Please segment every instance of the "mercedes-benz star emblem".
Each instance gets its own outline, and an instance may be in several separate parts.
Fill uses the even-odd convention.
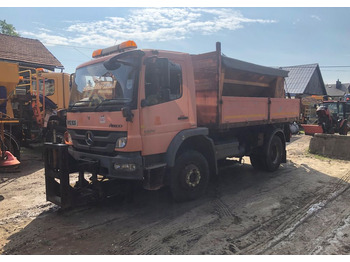
[[[85,141],[88,146],[92,146],[94,142],[93,137],[94,139],[94,136],[92,132],[91,131],[87,131],[85,135]]]

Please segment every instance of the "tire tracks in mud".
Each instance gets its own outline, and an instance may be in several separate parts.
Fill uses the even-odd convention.
[[[176,215],[169,213],[159,218],[149,216],[147,210],[142,209],[141,212],[125,213],[121,217],[113,215],[109,218],[85,227],[74,229],[68,233],[51,240],[65,239],[70,235],[77,238],[79,234],[89,234],[85,238],[95,231],[99,231],[107,224],[111,226],[116,225],[120,227],[127,226],[134,229],[134,231],[118,235],[112,247],[107,250],[109,254],[132,254],[145,255],[168,254],[189,254],[193,251],[193,247],[204,237],[213,232],[218,232],[241,222],[241,218],[234,214],[222,198],[223,185],[220,183],[214,187],[214,195],[194,205],[194,209],[190,207],[182,207],[176,210],[182,215]],[[310,193],[307,199],[304,195],[296,201],[303,201],[301,207],[293,201],[289,205],[289,209],[284,209],[268,219],[244,232],[236,238],[225,238],[218,247],[208,251],[217,254],[233,253],[238,254],[263,254],[285,239],[310,217],[314,215],[350,187],[350,171],[324,191],[322,187]],[[193,219],[195,214],[207,215],[211,213],[211,217],[201,224],[181,223],[187,219]],[[142,224],[142,216],[146,216],[145,224]],[[83,209],[75,213],[85,213],[85,209]],[[208,204],[203,203],[208,200]],[[67,216],[73,215],[69,213]]]
[[[178,222],[176,217],[170,216],[153,223],[145,225],[144,227],[136,232],[132,232],[129,236],[119,243],[123,252],[130,254],[145,255],[168,254],[180,254],[188,250],[192,244],[202,237],[203,233],[203,228],[201,227],[192,229],[184,227],[182,223]]]
[[[191,252],[191,248],[204,236],[214,230],[219,230],[223,225],[223,220],[225,224],[235,224],[239,223],[240,219],[232,213],[225,203],[220,198],[216,198],[213,200],[209,201],[209,205],[200,205],[194,213],[195,214],[205,214],[209,216],[205,223],[201,225],[193,227],[189,224],[184,225],[178,217],[169,216],[146,226],[136,232],[131,233],[129,237],[120,242],[118,245],[122,247],[122,250],[128,254],[146,255],[167,254],[184,254]],[[184,212],[183,216],[186,216],[189,220],[192,219],[191,215],[187,217],[188,212]],[[209,214],[202,209],[209,209],[211,213]]]
[[[132,232],[129,236],[120,242],[119,245],[121,246],[122,250],[126,249],[136,251],[134,250],[138,248],[142,249],[136,254],[143,254],[148,255],[157,254],[157,252],[161,250],[162,247],[158,244],[158,238],[154,239],[155,232],[159,232],[159,227],[165,227],[171,222],[171,218],[165,218],[147,225],[137,231]],[[143,247],[144,242],[147,242],[147,246],[151,247],[148,249]]]
[[[54,212],[54,211],[58,209],[58,208],[53,205],[55,204],[49,203],[43,203],[45,204],[40,204],[33,206],[32,206],[27,209],[23,211],[18,212],[3,218],[0,221],[0,226],[7,225],[5,224],[21,221],[28,219],[32,219],[37,217],[41,215],[42,216],[46,215],[48,213]]]
[[[317,194],[309,201],[300,208],[296,207],[286,212],[285,210],[265,221],[259,225],[250,229],[235,239],[229,239],[228,244],[228,249],[232,252],[238,254],[263,254],[285,239],[309,218],[313,216],[331,202],[350,188],[350,171],[333,184],[333,186],[326,192]],[[280,221],[284,221],[281,224]]]
[[[69,239],[73,239],[80,240],[85,238],[95,230],[99,230],[100,228],[112,223],[123,221],[126,221],[131,218],[129,217],[112,216],[111,218],[107,218],[97,223],[90,223],[86,226],[80,225],[82,224],[69,223],[69,225],[60,225],[58,231],[54,235],[54,237],[47,238],[47,242],[56,243],[52,246],[58,246],[63,245],[59,242],[65,243]],[[56,205],[54,208],[45,211],[38,216],[45,219],[46,215],[54,214],[62,218],[76,219],[80,220],[80,218],[85,216],[89,216],[88,212],[92,212],[97,211],[93,207],[89,206],[80,207],[72,209],[64,210],[59,209]],[[36,248],[30,245],[36,245],[34,240],[32,243],[28,243],[26,237],[19,236],[19,242],[13,247],[11,245],[6,248],[5,254],[16,254],[19,249],[22,253],[25,249],[30,250]],[[43,237],[41,231],[32,233],[35,237]],[[45,221],[44,226],[41,230],[47,230],[47,224]],[[55,228],[58,227],[56,223]],[[49,225],[48,227],[53,228]]]
[[[228,197],[227,192],[243,190],[235,187],[236,183],[244,185],[244,190],[252,186],[251,182],[245,183],[232,179],[229,183],[224,179],[211,187],[210,192],[201,200],[181,205],[174,205],[170,202],[162,201],[158,204],[143,202],[144,206],[138,204],[130,208],[125,206],[121,208],[116,208],[112,205],[113,210],[90,207],[72,210],[58,215],[57,221],[63,226],[68,226],[62,230],[57,230],[57,234],[48,239],[52,244],[53,249],[57,242],[58,247],[64,247],[81,240],[84,245],[91,239],[96,243],[101,243],[101,252],[112,254],[141,254],[145,255],[168,254],[264,254],[292,234],[297,228],[344,192],[349,189],[350,177],[350,171],[336,182],[321,187],[313,188],[313,191],[296,198],[288,198],[281,208],[276,209],[264,220],[260,224],[255,221],[248,224],[252,227],[247,227],[242,219],[250,219],[249,215],[238,197]],[[270,178],[274,179],[295,171],[299,166],[290,161],[285,169],[280,170],[277,174],[268,174],[268,178],[260,180],[265,183]],[[20,247],[26,251],[38,250],[37,242],[27,244],[23,241],[16,241],[23,245],[18,245],[12,249],[7,249],[7,253],[13,252]],[[87,222],[79,225],[67,221],[71,218],[78,223],[79,219],[84,217]],[[284,187],[285,184],[289,185],[289,180],[278,180],[278,186]],[[208,245],[214,237],[221,237],[217,243]],[[270,191],[259,191],[258,196],[264,197]],[[41,209],[49,209],[48,214],[57,213],[48,206]],[[46,226],[39,231],[34,231],[40,233],[47,228]],[[202,216],[201,219],[195,220],[196,216]],[[247,192],[242,197],[250,197]],[[60,217],[64,217],[65,221],[61,222]],[[235,236],[229,234],[236,231]],[[98,222],[97,217],[103,218]],[[253,193],[259,190],[255,188]],[[23,234],[16,237],[21,238]],[[35,234],[31,238],[39,235]]]
[[[339,222],[339,227],[336,228],[329,233],[323,240],[323,241],[312,250],[311,250],[310,254],[315,255],[322,255],[328,248],[332,249],[332,247],[336,246],[337,253],[336,251],[335,253],[333,248],[333,252],[325,252],[328,254],[335,254],[339,255],[344,254],[344,255],[349,254],[350,248],[350,246],[348,242],[348,234],[346,233],[344,234],[345,231],[349,232],[350,226],[350,215],[348,215]]]
[[[157,221],[146,225],[136,232],[132,232],[128,237],[121,241],[116,246],[120,246],[122,252],[128,254],[146,255],[167,254],[187,254],[191,252],[191,248],[198,243],[201,238],[213,231],[222,229],[223,224],[229,225],[234,224],[238,224],[241,220],[239,217],[232,213],[230,209],[221,198],[220,183],[214,185],[214,190],[213,195],[205,199],[197,200],[197,203],[192,202],[186,207],[179,207],[177,211],[182,214],[178,216],[168,215]],[[198,214],[202,217],[199,225],[194,221]],[[111,253],[118,253],[117,248]],[[192,224],[187,222],[193,220]]]

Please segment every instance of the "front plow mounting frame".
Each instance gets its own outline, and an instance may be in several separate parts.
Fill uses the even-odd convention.
[[[95,187],[98,183],[97,179],[97,175],[99,164],[97,161],[89,161],[79,162],[74,160],[68,153],[68,145],[63,144],[45,143],[45,173],[46,195],[46,199],[64,209],[85,203],[90,199],[98,197],[98,192]],[[79,172],[78,180],[75,185],[71,185],[70,174]],[[89,183],[84,177],[84,172],[88,172],[92,174]]]
[[[87,160],[75,161],[68,151],[69,146],[65,144],[45,143],[45,173],[46,195],[47,200],[59,206],[63,209],[85,205],[91,203],[95,203],[106,198],[122,195],[128,195],[133,189],[133,183],[127,180],[111,179],[98,175],[100,167],[99,161]],[[85,179],[85,173],[90,176],[89,179]],[[74,178],[75,182],[71,179]]]

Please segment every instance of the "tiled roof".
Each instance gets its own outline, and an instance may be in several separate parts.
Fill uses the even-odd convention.
[[[305,91],[308,85],[318,66],[318,64],[309,64],[305,65],[302,65],[285,67],[281,67],[281,69],[289,71],[289,75],[286,79],[286,85],[285,83],[286,92],[288,92],[294,94],[303,94]]]
[[[11,36],[0,34],[0,60],[3,60],[13,62],[17,62],[23,65],[23,64],[30,65],[36,67],[43,67],[49,69],[59,68],[63,68],[63,66],[57,59],[39,40],[20,37]]]

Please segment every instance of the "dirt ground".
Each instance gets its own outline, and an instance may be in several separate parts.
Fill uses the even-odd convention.
[[[139,190],[134,196],[133,201],[126,201],[121,198],[111,199],[97,205],[81,207],[63,211],[45,199],[44,169],[40,150],[26,150],[23,155],[20,172],[0,174],[0,254],[199,254],[350,254],[350,162],[325,158],[312,155],[307,152],[310,136],[296,135],[287,146],[287,163],[274,173],[260,172],[253,169],[249,162],[249,158],[244,158],[245,163],[241,165],[237,164],[220,170],[220,176],[212,182],[203,198],[195,201],[179,204],[172,201],[166,188],[158,191]]]

